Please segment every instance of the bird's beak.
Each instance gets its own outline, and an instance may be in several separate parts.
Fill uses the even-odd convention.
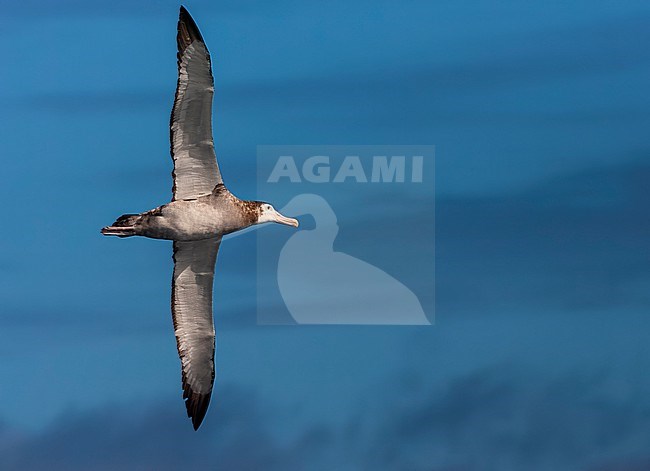
[[[298,227],[299,223],[297,219],[287,217],[283,215],[276,211],[276,215],[275,222],[286,225],[289,225],[294,227]]]

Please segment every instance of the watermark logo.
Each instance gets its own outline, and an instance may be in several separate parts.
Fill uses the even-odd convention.
[[[434,146],[258,146],[258,194],[261,199],[273,202],[283,214],[300,219],[301,227],[295,232],[270,225],[258,239],[258,322],[262,324],[328,324],[427,325],[434,322]]]
[[[380,183],[405,182],[406,168],[406,156],[372,156],[371,165],[371,174],[369,179],[363,164],[359,155],[346,155],[343,161],[333,177],[331,171],[330,156],[320,155],[308,157],[300,167],[301,173],[293,155],[280,155],[266,182],[275,184],[283,179],[291,183],[300,183],[304,181],[311,183],[344,183],[349,179],[357,183]],[[410,156],[411,167],[410,182],[422,183],[423,175],[423,155]]]

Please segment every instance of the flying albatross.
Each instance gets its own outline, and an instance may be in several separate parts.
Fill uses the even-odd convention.
[[[123,237],[138,236],[172,240],[174,266],[172,282],[171,308],[178,351],[181,361],[183,394],[188,414],[196,431],[200,425],[209,405],[215,374],[214,360],[215,336],[212,307],[214,268],[222,236],[263,222],[275,222],[297,227],[298,220],[283,216],[268,203],[242,200],[233,195],[224,185],[215,155],[211,126],[211,112],[214,86],[209,53],[196,24],[186,9],[180,6],[177,39],[178,79],[170,124],[171,155],[174,161],[172,199],[170,203],[140,214],[127,214],[120,217],[111,225],[102,229],[102,234]]]

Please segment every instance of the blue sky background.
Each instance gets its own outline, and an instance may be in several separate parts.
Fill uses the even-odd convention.
[[[0,29],[4,64],[0,78],[3,225],[0,245],[0,469],[173,469],[195,465],[210,469],[617,470],[641,470],[650,468],[650,333],[650,226],[646,208],[650,197],[647,131],[650,120],[650,6],[647,1],[496,2],[280,1],[194,1],[187,3],[211,50],[215,75],[215,141],[223,173],[234,193],[255,196],[255,153],[257,144],[435,144],[437,161],[436,244],[436,327],[352,327],[256,326],[254,233],[234,238],[220,252],[217,287],[218,377],[211,407],[200,433],[192,432],[180,398],[179,366],[169,312],[170,244],[164,241],[103,239],[98,230],[120,214],[153,208],[171,197],[168,119],[176,79],[175,34],[178,6],[174,1],[0,1]]]

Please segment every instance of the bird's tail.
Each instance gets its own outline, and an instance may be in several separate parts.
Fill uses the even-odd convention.
[[[126,214],[121,216],[110,226],[102,228],[101,233],[104,235],[111,235],[121,237],[127,237],[136,235],[135,225],[139,220],[141,216],[138,214]]]

